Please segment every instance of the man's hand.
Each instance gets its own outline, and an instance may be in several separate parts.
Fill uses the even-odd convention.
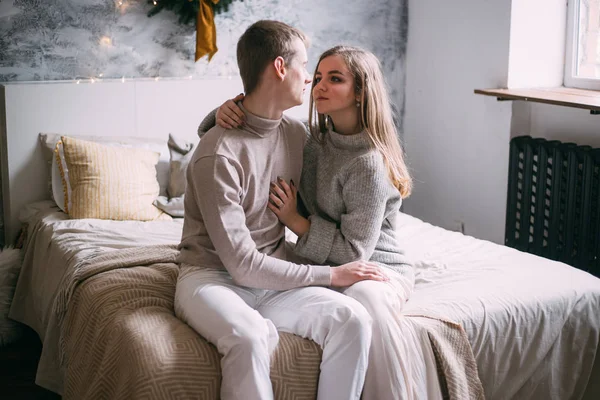
[[[235,103],[244,99],[244,94],[240,94],[232,99],[228,100],[219,107],[215,116],[216,120],[216,124],[222,127],[227,129],[231,129],[235,127],[240,128],[244,124],[245,116],[241,109],[240,109],[237,104]]]
[[[390,280],[381,267],[374,263],[365,261],[361,261],[359,260],[336,267],[331,267],[331,286],[336,287],[345,287],[350,286],[357,282],[365,280],[384,281]]]

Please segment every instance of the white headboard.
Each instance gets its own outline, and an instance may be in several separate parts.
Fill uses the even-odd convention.
[[[24,205],[48,198],[46,181],[48,168],[43,159],[38,137],[39,132],[58,133],[73,135],[131,136],[165,138],[172,133],[184,139],[195,140],[198,124],[207,113],[229,98],[243,92],[241,81],[238,77],[231,79],[168,79],[117,80],[92,82],[88,81],[74,82],[13,83],[0,86],[0,114],[2,193],[5,243],[9,244],[14,241],[20,229],[19,212]],[[308,117],[307,100],[302,106],[289,110],[287,114],[302,118]]]

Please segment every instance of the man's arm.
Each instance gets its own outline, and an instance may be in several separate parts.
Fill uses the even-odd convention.
[[[330,266],[300,265],[271,257],[258,251],[247,227],[245,214],[240,202],[241,188],[238,169],[226,158],[218,155],[200,158],[193,166],[193,192],[202,214],[206,228],[212,242],[224,265],[236,283],[243,286],[266,289],[284,290],[297,287],[317,285],[327,286],[331,284]]]
[[[306,286],[330,286],[342,287],[349,286],[359,281],[366,280],[387,281],[388,277],[376,264],[359,260],[334,268],[329,266],[296,264],[269,256],[258,251],[246,225],[245,213],[240,204],[241,189],[238,170],[229,160],[221,156],[212,156],[199,159],[191,166],[194,179],[189,186],[201,210],[206,229],[221,260],[236,284],[256,288],[282,290]]]

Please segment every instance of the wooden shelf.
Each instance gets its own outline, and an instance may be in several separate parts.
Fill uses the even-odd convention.
[[[561,87],[556,87],[552,88],[537,88],[515,89],[475,89],[473,93],[495,97],[499,100],[518,100],[535,102],[590,110],[590,114],[600,115],[600,91],[589,90]]]

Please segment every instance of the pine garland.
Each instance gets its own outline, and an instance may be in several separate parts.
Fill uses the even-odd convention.
[[[179,15],[179,22],[183,24],[187,24],[191,21],[195,21],[199,8],[199,2],[205,0],[148,0],[148,4],[153,4],[153,8],[148,13],[148,17],[152,17],[158,13],[164,8],[171,10]],[[229,10],[229,6],[235,0],[221,0],[216,4],[209,0],[208,1],[212,7],[215,15]]]

